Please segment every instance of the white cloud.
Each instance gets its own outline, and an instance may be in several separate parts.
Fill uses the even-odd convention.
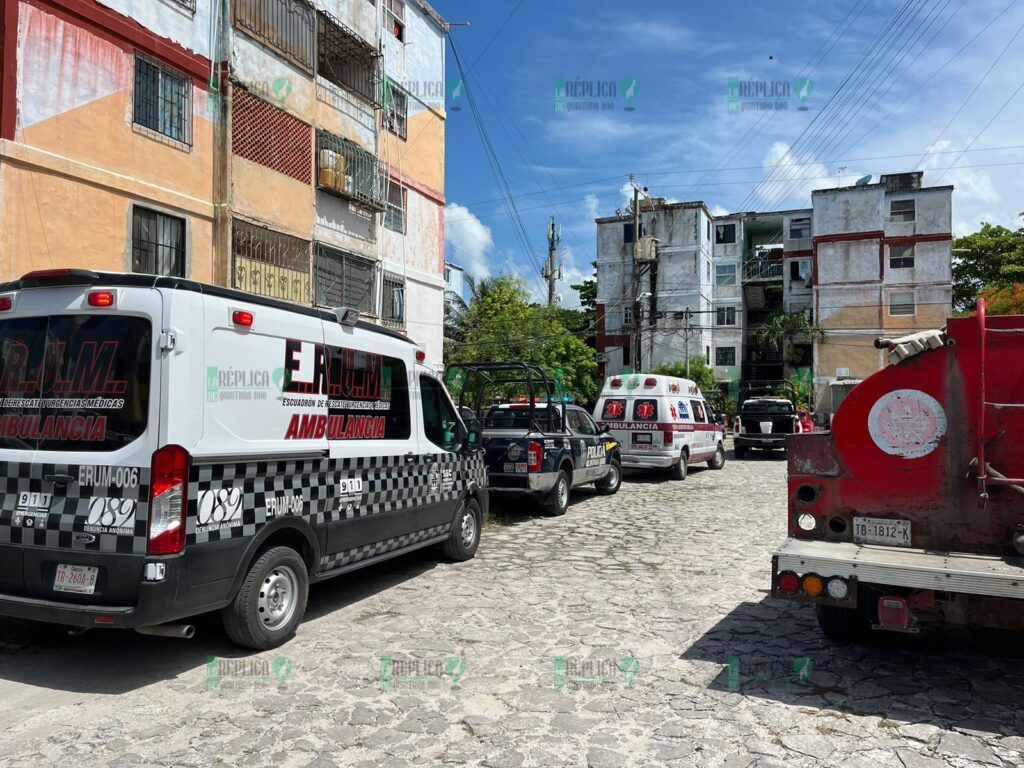
[[[494,250],[494,242],[491,229],[480,221],[467,207],[452,202],[445,205],[445,243],[452,249],[452,260],[464,266],[468,274],[475,277],[484,277],[490,275],[489,254]]]
[[[585,219],[593,226],[594,220],[600,217],[600,202],[597,195],[591,193],[584,196]]]
[[[728,216],[731,212],[726,208],[720,205],[713,205],[709,208],[711,212],[714,217],[719,217]]]

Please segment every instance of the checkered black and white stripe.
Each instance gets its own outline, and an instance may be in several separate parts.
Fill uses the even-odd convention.
[[[0,462],[0,544],[20,544],[27,546],[111,553],[146,554],[150,467],[126,468],[134,481],[119,486],[83,486],[79,485],[80,465],[19,462]]]
[[[446,534],[451,530],[451,523],[433,527],[401,536],[321,557],[321,571],[328,571],[405,547],[410,545]]]

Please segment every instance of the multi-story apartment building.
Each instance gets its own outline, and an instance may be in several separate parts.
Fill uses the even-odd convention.
[[[356,307],[368,318],[404,330],[424,346],[432,362],[441,363],[443,302],[444,22],[426,2],[314,0],[3,0],[0,105],[1,278],[55,265],[168,274],[217,283],[303,304]]]
[[[642,298],[641,369],[704,353],[724,391],[734,395],[740,384],[777,381],[795,375],[813,384],[819,410],[831,410],[830,385],[835,380],[867,376],[884,365],[884,355],[873,347],[874,339],[942,326],[951,309],[951,187],[921,187],[921,172],[882,176],[878,183],[815,191],[810,209],[738,213],[712,218],[703,203],[669,203],[656,199],[641,204],[641,234],[658,237],[657,262],[642,279],[638,293]],[[632,214],[597,219],[598,267],[598,351],[605,375],[638,365],[630,350],[632,335]],[[825,335],[787,338],[778,347],[761,339],[757,329],[779,314],[804,313]]]

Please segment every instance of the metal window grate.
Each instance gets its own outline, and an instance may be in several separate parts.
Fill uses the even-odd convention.
[[[196,0],[170,0],[174,3],[191,12],[191,13],[195,13],[196,9]]]
[[[387,199],[384,220],[385,227],[394,231],[405,234],[406,228],[407,190],[397,182],[387,179]]]
[[[326,307],[347,307],[354,308],[365,314],[375,314],[376,265],[374,261],[330,247],[318,242],[315,249],[314,266],[316,305]]]
[[[318,11],[317,58],[317,75],[349,91],[375,107],[379,107],[380,65],[381,55],[374,47],[337,19],[324,11]]]
[[[235,86],[232,90],[233,113],[232,122],[231,149],[234,154],[293,178],[307,185],[312,183],[312,163],[310,155],[312,140],[312,128],[297,118],[248,92],[242,88]]]
[[[384,189],[386,182],[376,156],[362,149],[352,142],[338,138],[324,131],[317,131],[317,186],[321,189],[356,201],[374,211],[385,211]]]
[[[192,146],[191,89],[187,78],[142,56],[136,55],[133,119],[134,123],[174,140]]]
[[[311,74],[314,70],[316,43],[316,12],[313,6],[303,0],[233,0],[233,22],[235,26],[279,53]]]
[[[134,206],[132,228],[132,272],[165,276],[186,277],[186,260],[185,239],[186,223],[184,219],[168,215],[139,206]]]
[[[382,319],[385,325],[396,327],[405,327],[405,282],[403,278],[386,272],[383,277],[382,304]]]
[[[397,86],[389,78],[385,78],[383,87],[382,122],[383,127],[405,140],[407,139],[408,109],[408,95]]]
[[[235,288],[270,297],[306,304],[310,303],[310,245],[308,241],[251,224],[242,220],[232,219],[233,284]]]

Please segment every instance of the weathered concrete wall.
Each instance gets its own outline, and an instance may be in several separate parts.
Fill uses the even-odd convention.
[[[384,3],[374,2],[354,2],[350,0],[313,0],[313,4],[319,9],[328,13],[348,27],[367,42],[376,47],[379,41],[381,9]]]
[[[184,48],[207,58],[211,58],[211,15],[221,0],[196,0],[194,13],[173,3],[160,0],[96,0],[101,4],[136,21],[144,27]]]
[[[377,258],[377,236],[381,228],[379,214],[372,213],[348,200],[317,190],[315,194],[315,210],[314,239],[324,242],[337,248],[359,254],[372,259]]]
[[[231,209],[246,218],[257,221],[272,229],[306,239],[311,239],[315,192],[312,186],[232,154],[231,161]]]
[[[231,76],[252,92],[279,108],[309,123],[315,111],[316,91],[311,75],[295,66],[242,32],[232,30]]]
[[[813,236],[818,237],[836,234],[875,231],[882,229],[885,194],[884,187],[878,184],[861,187],[844,188],[837,190],[815,190],[812,195],[813,211]]]
[[[381,226],[379,230],[380,254],[386,264],[404,268],[408,267],[435,276],[443,283],[444,259],[442,221],[442,208],[434,201],[411,188],[407,188],[407,231],[403,234]]]

